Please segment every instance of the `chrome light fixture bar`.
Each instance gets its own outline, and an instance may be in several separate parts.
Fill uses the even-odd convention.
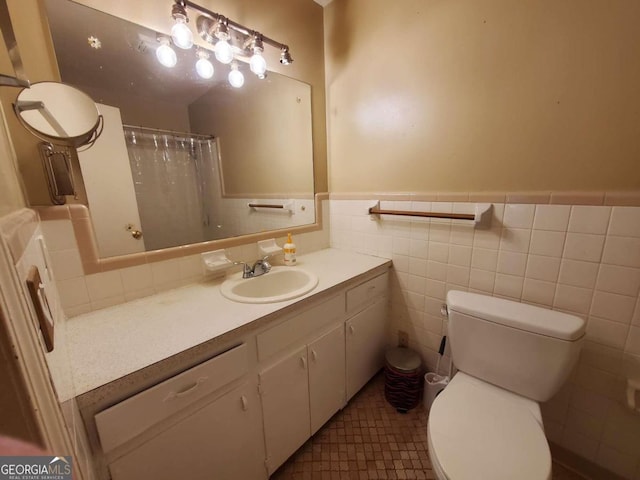
[[[196,22],[196,29],[201,38],[214,47],[215,58],[221,63],[231,65],[230,78],[238,78],[238,66],[235,60],[237,56],[248,58],[251,71],[262,79],[266,76],[267,65],[263,55],[265,44],[280,50],[280,63],[288,65],[293,62],[288,45],[279,42],[232,20],[220,14],[216,13],[188,0],[175,0],[171,14],[175,22],[172,28],[171,35],[172,43],[180,48],[187,49],[193,47],[193,35],[189,26],[188,8],[199,13]],[[204,51],[198,55],[201,69],[207,60]],[[214,70],[207,67],[207,73]],[[166,51],[166,40],[163,40]],[[170,52],[164,52],[166,56]]]

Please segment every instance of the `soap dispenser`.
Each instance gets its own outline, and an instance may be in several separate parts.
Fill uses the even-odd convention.
[[[287,242],[283,245],[284,255],[284,264],[287,266],[292,266],[296,265],[296,246],[292,239],[291,233],[288,233]]]

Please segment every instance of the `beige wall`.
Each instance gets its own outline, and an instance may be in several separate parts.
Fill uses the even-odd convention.
[[[246,75],[245,84],[240,90],[224,85],[209,91],[189,106],[192,131],[205,134],[212,134],[217,138],[220,151],[221,170],[224,194],[250,196],[267,194],[292,195],[313,195],[312,132],[310,88],[307,84],[279,75],[270,75],[263,81],[252,75]]]
[[[312,88],[314,155],[314,172],[317,191],[327,191],[326,154],[326,122],[325,118],[322,8],[311,0],[282,0],[276,3],[257,0],[200,0],[198,3],[289,45],[295,61],[293,65],[285,67],[278,63],[278,54],[268,47],[267,61],[272,69],[310,84]],[[50,79],[59,79],[46,22],[42,21],[44,9],[41,0],[9,0],[11,14],[28,77],[32,82]],[[22,128],[12,114],[7,116],[18,159],[20,171],[25,182],[29,204],[35,205],[50,204],[36,148],[38,141]],[[83,0],[78,2],[110,13],[161,31],[168,32],[171,25],[170,10],[173,1],[141,0],[135,2],[135,8],[131,8],[131,2],[127,0],[116,0],[107,2],[100,0]],[[4,107],[7,112],[18,90],[3,89],[0,94]],[[5,72],[8,64],[6,50],[0,51],[0,64]]]
[[[506,0],[404,0],[400,3],[375,0],[334,0],[325,10],[325,44],[328,104],[330,192],[368,191],[625,190],[640,188],[640,63],[638,59],[640,2],[621,0],[600,1]]]
[[[6,126],[5,115],[1,104],[0,107],[0,218],[25,206],[25,203],[16,166],[15,155]]]

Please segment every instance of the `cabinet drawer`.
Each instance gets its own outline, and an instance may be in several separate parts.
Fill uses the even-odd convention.
[[[346,296],[347,313],[353,313],[382,296],[386,296],[388,288],[388,273],[387,272],[370,280],[347,291]]]
[[[248,369],[248,354],[246,345],[242,344],[140,393],[97,414],[95,420],[104,454],[133,438],[164,419],[179,411],[188,405],[247,373]]]
[[[295,316],[273,327],[257,336],[258,356],[260,361],[263,361],[279,351],[294,343],[302,340],[307,337],[315,331],[323,327],[341,319],[344,315],[344,294],[341,293],[329,299],[321,304]]]

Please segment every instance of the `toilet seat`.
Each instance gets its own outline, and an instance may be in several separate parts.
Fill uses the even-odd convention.
[[[543,431],[539,405],[535,402],[484,382],[462,372],[458,372],[449,385],[435,400],[429,413],[428,430],[428,443],[430,458],[435,472],[440,480],[549,480],[551,476],[551,457],[549,447]]]

